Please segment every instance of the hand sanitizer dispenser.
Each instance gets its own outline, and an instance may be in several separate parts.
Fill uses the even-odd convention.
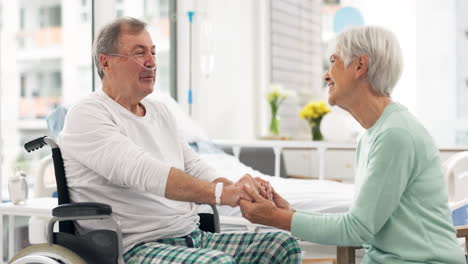
[[[17,171],[15,175],[9,178],[8,184],[8,188],[10,199],[14,204],[23,204],[26,200],[28,197],[28,188],[26,178],[26,173],[22,171]]]

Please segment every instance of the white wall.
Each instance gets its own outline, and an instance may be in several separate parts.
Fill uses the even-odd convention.
[[[456,73],[455,68],[456,62],[455,35],[456,31],[455,18],[455,0],[421,0],[407,1],[403,0],[383,1],[360,0],[358,1],[350,1],[350,5],[360,8],[362,12],[366,25],[378,25],[392,30],[397,36],[401,45],[404,61],[403,75],[397,86],[393,95],[394,99],[406,105],[420,120],[433,136],[438,144],[445,146],[455,144],[455,113]]]
[[[196,11],[193,26],[193,88],[193,117],[206,131],[211,138],[254,139],[258,130],[256,113],[260,108],[256,106],[259,92],[258,78],[261,68],[258,63],[256,48],[259,36],[257,18],[260,12],[258,7],[262,1],[240,0],[206,0],[202,1],[184,0],[178,0],[178,26],[177,30],[178,48],[178,100],[188,112],[187,93],[189,85],[189,25],[186,11],[192,10]],[[214,66],[211,76],[207,78],[203,75],[200,69],[200,51],[208,49],[212,50],[214,57]],[[213,46],[209,47],[205,37],[200,34],[203,21],[211,23]]]
[[[418,47],[417,54],[417,94],[420,95],[417,110],[423,123],[428,129],[436,140],[441,145],[455,145],[456,97],[456,42],[455,1],[451,0],[432,0],[430,5],[426,1],[420,0],[417,11],[417,43]]]

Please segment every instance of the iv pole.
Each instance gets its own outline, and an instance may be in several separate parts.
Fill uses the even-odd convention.
[[[193,101],[192,88],[193,84],[192,77],[192,34],[193,18],[196,12],[192,11],[187,12],[187,13],[189,21],[189,80],[188,99],[189,111],[189,115],[192,116],[192,107]]]

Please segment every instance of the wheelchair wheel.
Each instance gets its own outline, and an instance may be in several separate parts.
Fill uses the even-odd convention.
[[[75,264],[87,264],[83,259],[69,249],[62,246],[55,244],[51,244],[46,243],[42,244],[39,244],[28,247],[22,250],[14,257],[7,263],[11,264]]]

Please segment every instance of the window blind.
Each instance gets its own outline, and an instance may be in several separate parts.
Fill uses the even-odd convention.
[[[309,132],[305,121],[299,119],[299,112],[304,105],[310,100],[318,97],[321,91],[323,70],[322,63],[321,24],[321,0],[271,0],[271,13],[270,17],[271,21],[270,38],[271,66],[270,75],[271,83],[276,83],[281,85],[286,89],[294,91],[297,97],[291,97],[284,102],[279,111],[281,135],[289,137],[300,138],[307,137]]]

